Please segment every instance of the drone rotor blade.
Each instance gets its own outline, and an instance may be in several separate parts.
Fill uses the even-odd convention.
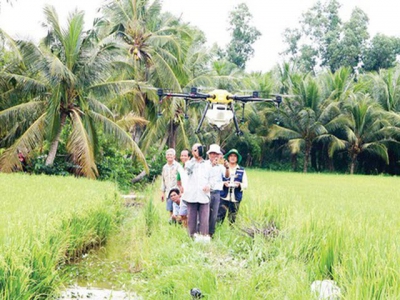
[[[274,102],[275,100],[275,99],[259,98],[246,98],[248,99],[238,100],[246,103],[249,102]]]
[[[287,94],[271,93],[270,95],[275,97],[279,97],[278,96],[282,98],[295,98],[299,96],[297,95]]]

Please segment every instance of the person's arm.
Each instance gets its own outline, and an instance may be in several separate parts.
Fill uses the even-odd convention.
[[[248,180],[247,175],[245,171],[246,170],[243,170],[243,174],[242,181],[240,184],[240,186],[241,190],[245,190],[248,186]]]
[[[179,205],[177,203],[173,202],[173,216],[174,220],[178,215],[179,217]]]
[[[164,201],[165,197],[165,193],[166,189],[164,178],[164,168],[162,169],[161,180],[161,188],[160,186],[161,194],[161,201]]]
[[[185,191],[184,190],[182,183],[181,176],[181,172],[184,172],[184,170],[182,166],[180,166],[177,173],[177,185],[179,189],[181,194]]]
[[[229,181],[230,173],[229,169],[229,165],[228,161],[224,160],[225,173],[224,174],[225,179],[228,179]]]
[[[205,185],[203,188],[203,190],[205,193],[209,193],[211,189],[211,185],[212,181],[214,178],[213,173],[212,164],[207,161],[205,161],[201,171],[206,173],[205,176],[206,180]]]

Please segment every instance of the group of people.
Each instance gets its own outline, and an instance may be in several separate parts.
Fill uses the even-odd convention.
[[[231,224],[235,222],[244,191],[248,185],[246,172],[240,165],[242,158],[240,154],[235,148],[223,154],[219,145],[215,144],[210,145],[208,151],[201,144],[197,143],[192,146],[191,155],[189,150],[182,150],[180,154],[181,165],[175,160],[176,154],[175,150],[171,148],[166,151],[166,157],[167,163],[163,166],[161,180],[161,200],[166,202],[166,208],[169,213],[171,222],[179,222],[188,229],[188,233],[192,237],[196,234],[213,237],[217,223],[222,223],[227,216]],[[207,155],[207,159],[203,158],[205,150]]]

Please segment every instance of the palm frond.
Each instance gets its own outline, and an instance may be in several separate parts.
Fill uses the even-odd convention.
[[[272,140],[278,138],[280,138],[286,140],[296,139],[301,138],[301,135],[297,132],[290,129],[286,128],[276,125],[272,125],[269,133],[267,137],[268,140]]]
[[[68,66],[56,56],[54,55],[50,55],[52,56],[46,56],[47,63],[48,69],[49,67],[48,73],[50,77],[49,80],[58,83],[65,81],[72,86],[76,84],[76,76]]]
[[[45,109],[45,101],[29,101],[31,102],[24,103],[11,107],[0,112],[0,134],[15,124],[16,122],[37,119],[39,115],[43,114]]]
[[[115,138],[116,142],[122,146],[127,147],[132,150],[132,153],[143,165],[147,173],[149,171],[147,163],[145,157],[140,149],[129,134],[113,121],[99,114],[92,111],[88,112],[89,116],[95,120],[95,122],[99,123],[103,125],[103,129],[105,133],[111,135]]]
[[[168,63],[165,59],[165,55],[163,56],[158,53],[152,58],[159,67],[155,69],[155,73],[156,71],[159,78],[163,78],[163,84],[173,89],[174,90],[180,90],[180,84],[170,63]]]
[[[24,151],[25,155],[28,154],[43,142],[43,135],[45,124],[46,114],[44,114],[38,118],[24,133],[13,145],[6,150],[0,158],[0,171],[8,173],[17,170],[21,170],[22,168],[21,164],[18,159],[17,154],[17,150]]]
[[[145,151],[151,147],[154,143],[154,141],[161,140],[162,140],[165,135],[165,132],[167,132],[168,120],[165,116],[161,116],[153,121],[149,126],[147,126],[142,139],[140,142],[141,148],[145,150]]]
[[[64,41],[66,65],[71,71],[77,62],[81,52],[81,47],[83,40],[84,18],[84,11],[79,11],[81,12],[76,12],[69,17],[68,28],[64,34],[63,43]]]
[[[49,5],[45,5],[44,9],[43,10],[46,17],[47,22],[48,22],[56,36],[57,36],[58,40],[62,41],[63,39],[63,35],[61,27],[59,21],[58,15],[54,7],[54,6]]]
[[[121,119],[115,122],[116,124],[127,131],[129,131],[130,128],[134,126],[141,126],[143,127],[149,123],[149,121],[139,116],[137,116],[134,114],[130,114],[126,116],[125,116]]]
[[[94,180],[98,174],[97,168],[95,163],[94,152],[90,141],[84,126],[81,118],[79,114],[76,110],[72,110],[71,112],[72,130],[68,140],[67,146],[67,150],[71,155],[72,159],[75,164],[79,166],[77,173],[85,176]]]
[[[38,78],[33,78],[25,75],[13,74],[7,72],[3,72],[2,75],[4,78],[11,79],[15,80],[19,86],[20,86],[23,91],[28,91],[32,92],[33,91],[42,92],[42,93],[46,91],[46,83],[42,81],[38,80]]]
[[[304,140],[302,139],[292,139],[288,142],[288,146],[291,151],[291,154],[298,154],[301,150],[301,149],[304,144]]]
[[[46,121],[46,122],[48,126],[46,130],[47,139],[51,142],[56,135],[57,135],[60,130],[61,124],[61,113],[60,108],[61,104],[59,100],[61,96],[59,87],[58,85],[58,89],[53,90],[53,94],[51,95],[51,99],[47,108]]]
[[[91,97],[85,99],[88,101],[89,107],[91,109],[96,112],[100,113],[104,115],[107,115],[111,117],[114,117],[114,115],[112,112],[106,105],[94,98],[89,98]]]
[[[22,55],[19,50],[19,48],[17,44],[14,39],[3,30],[0,27],[0,34],[11,51],[12,54],[15,55],[17,60],[20,61],[22,60]]]
[[[324,134],[319,136],[314,140],[317,141],[321,141],[328,144],[328,155],[331,159],[332,158],[335,152],[341,150],[346,149],[347,143],[345,140],[340,139],[335,136],[331,134]]]
[[[384,160],[386,164],[389,164],[389,157],[388,153],[387,148],[384,144],[380,143],[376,143],[375,142],[371,143],[364,143],[362,146],[362,151],[368,152],[372,154],[376,155]]]

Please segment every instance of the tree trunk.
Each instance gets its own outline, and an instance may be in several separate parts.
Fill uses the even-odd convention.
[[[146,172],[144,170],[134,178],[131,181],[132,185],[133,184],[140,181],[141,180],[146,176]]]
[[[352,175],[354,174],[356,159],[356,157],[352,157],[350,165],[350,174]]]
[[[171,148],[175,149],[176,145],[176,137],[177,129],[179,125],[180,124],[175,123],[173,119],[170,122],[169,126],[168,143],[169,148]]]
[[[66,118],[66,114],[62,114],[61,117],[60,123],[60,127],[52,142],[50,146],[49,152],[45,162],[45,165],[48,166],[53,164],[57,153],[59,142],[60,136],[63,128],[65,124]]]
[[[328,158],[329,170],[331,172],[333,172],[335,168],[334,167],[334,163],[333,158]]]
[[[306,150],[305,148],[304,158],[303,173],[307,173],[311,150],[311,144],[309,145],[306,144]]]
[[[309,160],[308,154],[305,154],[303,168],[303,173],[307,173],[308,169],[308,158]]]
[[[297,170],[297,154],[292,154],[291,157],[292,170],[295,171]]]
[[[163,151],[164,148],[167,142],[168,138],[167,134],[163,139],[159,146],[158,151],[159,152]]]

